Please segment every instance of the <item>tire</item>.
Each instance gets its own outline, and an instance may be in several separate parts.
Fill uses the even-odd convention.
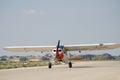
[[[49,63],[48,66],[49,69],[52,68],[52,63]]]
[[[71,67],[72,69],[72,63],[70,62],[68,64],[70,69]]]

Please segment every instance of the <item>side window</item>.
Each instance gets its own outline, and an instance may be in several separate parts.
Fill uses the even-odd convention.
[[[56,50],[52,50],[55,52],[56,52]]]
[[[59,52],[63,51],[61,50],[60,48]]]

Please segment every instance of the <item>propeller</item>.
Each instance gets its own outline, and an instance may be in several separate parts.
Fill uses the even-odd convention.
[[[58,43],[56,47],[56,58],[59,54],[59,50],[60,44],[60,40],[58,40]]]

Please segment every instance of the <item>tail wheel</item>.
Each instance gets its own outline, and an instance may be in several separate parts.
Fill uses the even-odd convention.
[[[72,63],[70,62],[68,64],[70,69],[71,67],[72,69]]]
[[[49,61],[48,68],[52,68],[52,63],[50,62]]]

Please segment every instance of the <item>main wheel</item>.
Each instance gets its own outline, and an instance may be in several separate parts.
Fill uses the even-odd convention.
[[[50,62],[49,61],[48,68],[52,68],[52,63]]]
[[[70,62],[68,64],[70,69],[71,67],[72,69],[72,63]]]

